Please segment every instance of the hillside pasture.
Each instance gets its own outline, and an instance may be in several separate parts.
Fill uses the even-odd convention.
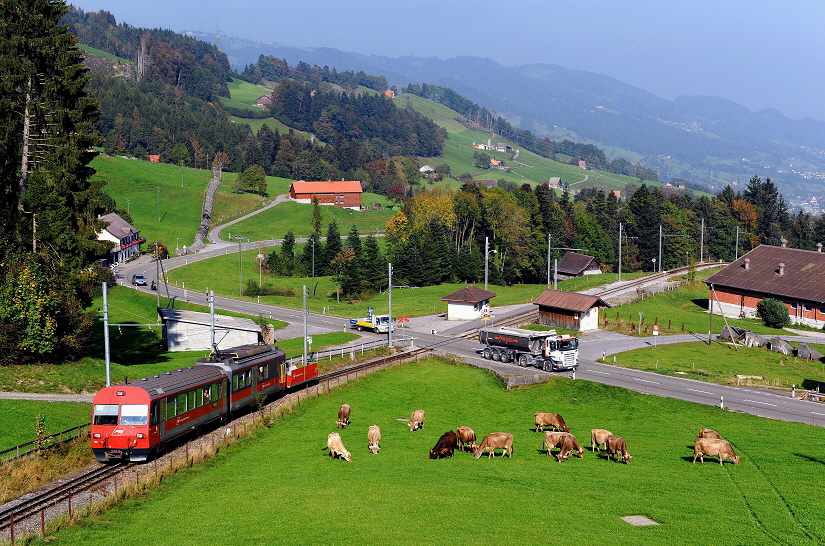
[[[430,360],[409,363],[361,379],[320,398],[308,400],[253,438],[221,451],[217,458],[164,481],[162,486],[90,520],[88,524],[58,532],[51,542],[58,544],[188,542],[232,544],[267,543],[373,543],[377,537],[390,544],[453,544],[468,540],[536,544],[553,537],[584,544],[677,544],[697,541],[718,544],[819,544],[825,540],[819,482],[825,438],[821,429],[797,423],[785,423],[562,377],[533,387],[507,391],[487,372],[458,364]],[[502,430],[514,434],[514,457],[477,458],[457,451],[452,459],[428,460],[428,452],[442,433],[461,424],[472,427],[479,437]],[[542,451],[542,435],[532,431],[534,411],[561,412],[585,450],[583,459],[574,457],[560,464]],[[692,464],[694,439],[701,427],[715,428],[730,442],[741,458],[741,465],[718,464],[715,457],[706,457],[705,464]],[[628,466],[589,451],[589,429],[606,428],[625,438],[633,460]],[[351,426],[339,431],[353,461],[332,460],[322,449],[335,426],[336,411],[343,402],[352,405]],[[377,423],[383,433],[379,455],[367,452],[367,427]],[[425,428],[413,433],[401,420],[420,407],[426,410]],[[633,515],[644,515],[659,524],[637,528],[620,518]]]

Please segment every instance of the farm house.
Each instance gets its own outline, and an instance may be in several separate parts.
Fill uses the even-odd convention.
[[[311,203],[313,196],[317,198],[319,205],[329,205],[357,210],[361,209],[362,188],[360,181],[345,181],[316,181],[312,182],[302,181],[296,181],[291,184],[289,191],[290,199],[300,203]]]
[[[761,245],[750,251],[704,281],[709,286],[709,307],[713,312],[735,317],[755,317],[757,304],[764,298],[773,298],[787,305],[792,322],[818,327],[825,325],[825,285],[822,281],[825,276],[825,253],[821,252],[822,244],[817,244],[819,251],[813,251],[766,245]]]

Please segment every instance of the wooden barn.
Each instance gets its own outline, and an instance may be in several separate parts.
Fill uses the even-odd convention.
[[[345,181],[297,181],[292,183],[289,190],[290,198],[298,203],[311,203],[313,196],[317,197],[319,204],[361,210],[361,198],[363,192],[360,181]]]
[[[489,308],[489,303],[490,299],[496,296],[496,293],[473,286],[469,286],[460,290],[445,296],[440,300],[448,302],[447,320],[471,320],[480,318],[485,308]]]
[[[610,305],[597,296],[588,295],[557,290],[547,289],[532,303],[539,306],[539,313],[538,322],[545,325],[579,330],[584,331],[598,329],[599,307],[610,307]]]
[[[602,272],[598,263],[594,257],[570,251],[562,257],[558,264],[557,269],[560,278],[568,278],[594,274],[599,274]]]
[[[818,244],[819,251],[813,251],[766,245],[761,245],[750,251],[704,281],[709,286],[709,306],[714,312],[736,317],[756,317],[756,305],[764,298],[773,298],[787,305],[792,322],[822,328],[825,322],[825,253],[821,252],[822,245]]]

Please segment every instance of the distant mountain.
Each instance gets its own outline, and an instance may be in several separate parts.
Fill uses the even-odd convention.
[[[729,183],[744,185],[751,176],[770,177],[787,193],[820,194],[819,173],[825,173],[825,123],[809,118],[792,120],[771,109],[754,112],[732,101],[718,97],[682,96],[670,101],[611,77],[549,64],[533,64],[509,68],[484,57],[460,57],[449,59],[406,57],[395,58],[349,53],[329,48],[297,48],[275,43],[263,44],[221,36],[220,46],[237,70],[257,61],[260,54],[273,55],[294,64],[300,61],[341,70],[362,71],[387,78],[389,84],[401,87],[409,83],[430,83],[451,88],[471,100],[504,116],[517,126],[554,139],[567,138],[594,143],[627,158],[637,157],[644,165],[658,169],[663,178],[678,177],[707,184],[718,189]],[[187,32],[192,36],[215,43],[215,33]]]

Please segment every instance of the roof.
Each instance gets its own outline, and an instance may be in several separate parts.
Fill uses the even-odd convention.
[[[595,306],[606,307],[610,307],[610,305],[597,296],[588,295],[557,290],[547,289],[532,303],[541,306],[550,307],[583,313]]]
[[[496,293],[473,286],[469,286],[441,298],[441,301],[455,302],[476,303],[490,299],[496,296]]]
[[[571,275],[580,275],[591,263],[595,262],[595,258],[591,256],[586,255],[575,252],[569,251],[562,258],[558,264],[558,272]]]
[[[139,231],[132,226],[117,214],[115,213],[110,213],[100,217],[100,220],[110,223],[104,230],[108,232],[118,239],[121,239],[133,233],[139,233]]]
[[[207,326],[211,326],[211,319],[209,313],[166,308],[158,308],[158,312],[163,321],[172,321]],[[251,319],[219,315],[215,314],[215,326],[219,328],[246,331],[260,332],[261,328]]]
[[[473,181],[479,185],[483,185],[491,188],[497,186],[497,181],[492,179],[477,179]]]
[[[821,303],[825,301],[825,253],[813,251],[764,245],[760,245],[736,260],[704,281],[709,285],[728,287],[748,291]],[[779,275],[779,263],[784,264],[783,275]],[[749,259],[749,268],[745,269],[744,262]]]
[[[317,193],[321,194],[338,192],[345,193],[362,193],[361,181],[315,181],[311,182],[303,181],[296,181],[292,183],[292,188],[295,193]]]

